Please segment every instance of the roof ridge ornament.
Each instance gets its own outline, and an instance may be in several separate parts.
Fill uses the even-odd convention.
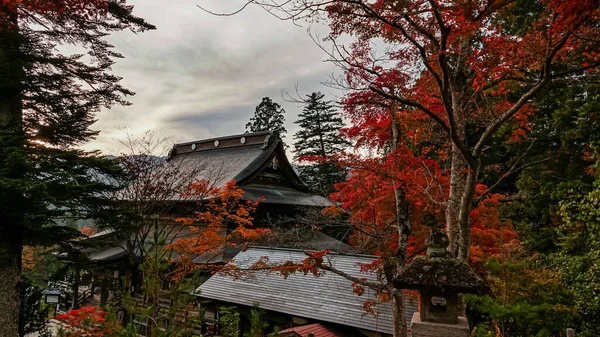
[[[264,149],[268,148],[270,141],[270,139],[272,134],[268,134],[265,138],[263,142],[263,147],[262,145],[261,149],[265,150]]]

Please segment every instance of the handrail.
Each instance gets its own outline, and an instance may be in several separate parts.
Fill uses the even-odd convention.
[[[90,287],[86,287],[80,293],[77,299],[77,305],[79,306],[84,302],[91,297],[92,297],[92,290]]]

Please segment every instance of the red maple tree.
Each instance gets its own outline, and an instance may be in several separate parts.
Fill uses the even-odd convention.
[[[258,2],[268,10],[289,19],[313,18],[322,14],[327,17],[331,30],[329,56],[344,71],[344,75],[332,84],[349,92],[342,102],[352,125],[346,132],[366,155],[345,160],[354,170],[348,182],[339,185],[340,193],[333,196],[352,212],[357,231],[356,239],[384,248],[395,256],[390,266],[401,269],[411,251],[410,234],[418,232],[422,215],[431,215],[443,222],[450,239],[449,251],[457,258],[474,260],[497,254],[504,244],[510,244],[517,238],[509,222],[498,220],[497,205],[503,196],[494,194],[494,190],[510,175],[536,163],[527,161],[529,117],[537,112],[531,99],[550,83],[561,81],[570,84],[592,75],[600,64],[600,49],[598,17],[600,11],[597,0],[548,0],[526,1],[502,0],[450,0],[396,1],[334,0],[298,1]],[[498,142],[523,142],[524,152],[511,162],[487,166],[491,138]],[[392,297],[397,306],[394,336],[406,336],[401,297]],[[483,171],[503,169],[497,182],[482,182]]]

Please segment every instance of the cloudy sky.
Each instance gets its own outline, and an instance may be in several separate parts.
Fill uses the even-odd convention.
[[[219,12],[235,10],[244,4],[243,0],[132,0],[135,7],[134,14],[143,17],[157,26],[157,30],[137,35],[130,32],[120,32],[109,39],[126,59],[118,60],[113,72],[123,77],[124,85],[138,94],[130,99],[132,106],[107,108],[99,114],[94,128],[102,131],[97,140],[85,145],[86,149],[100,149],[107,153],[119,152],[118,139],[123,139],[123,133],[116,128],[128,127],[134,136],[140,136],[149,129],[171,138],[174,143],[244,132],[244,127],[262,97],[269,96],[287,110],[286,123],[288,143],[297,129],[293,123],[301,109],[294,103],[285,102],[282,97],[282,90],[293,92],[296,84],[303,95],[319,89],[331,99],[340,94],[320,84],[338,70],[331,64],[322,61],[327,57],[315,44],[307,34],[308,25],[298,27],[287,21],[280,21],[258,7],[250,7],[233,17],[216,17],[200,10],[197,5]],[[310,29],[323,35],[327,32],[326,27],[313,25]]]

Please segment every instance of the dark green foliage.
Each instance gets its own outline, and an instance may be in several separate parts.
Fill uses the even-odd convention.
[[[560,336],[568,327],[572,327],[576,314],[573,298],[573,292],[565,287],[559,273],[541,265],[545,262],[535,258],[519,258],[515,255],[515,261],[500,261],[493,259],[486,264],[489,272],[488,281],[494,289],[494,296],[466,296],[468,312],[472,324],[478,327],[478,336],[496,337],[498,332],[503,336],[527,337],[532,336],[546,337],[551,336]]]
[[[255,304],[250,312],[250,330],[244,334],[244,337],[262,337],[269,325],[264,319],[265,314],[265,310],[260,308],[258,304]]]
[[[95,120],[94,115],[102,108],[108,108],[115,104],[129,104],[124,97],[133,93],[119,84],[120,78],[110,72],[116,58],[121,57],[105,39],[110,33],[127,29],[142,31],[155,27],[130,14],[133,7],[126,5],[124,1],[106,2],[107,8],[81,10],[76,6],[58,14],[22,4],[15,7],[0,6],[0,124],[0,212],[3,218],[0,224],[0,278],[9,283],[18,283],[20,271],[20,258],[23,245],[45,245],[63,243],[77,236],[79,231],[66,227],[57,227],[57,223],[69,217],[98,219],[101,224],[114,214],[110,210],[111,202],[100,198],[101,193],[116,187],[107,180],[109,176],[118,179],[121,171],[116,163],[99,157],[99,153],[80,150],[75,148],[98,134],[89,128]],[[18,292],[0,295],[0,306],[7,308],[0,318],[0,330],[9,335],[16,335],[13,325],[7,326],[5,322],[13,323],[19,296]],[[59,50],[65,50],[65,46],[74,46],[86,54],[63,55]],[[5,291],[20,288],[8,285],[1,287]]]
[[[284,138],[287,131],[284,126],[285,116],[284,118],[285,111],[279,104],[274,102],[268,97],[264,97],[259,105],[256,106],[254,114],[246,125],[246,132],[274,131],[279,133],[282,138]]]
[[[492,184],[509,168],[513,161],[522,158],[516,167],[525,167],[512,176],[506,178],[497,191],[510,195],[501,209],[502,217],[510,219],[517,230],[527,252],[517,258],[522,259],[528,255],[540,254],[541,258],[534,263],[523,265],[507,263],[502,264],[512,278],[522,277],[527,273],[552,273],[556,278],[556,284],[549,286],[546,282],[548,277],[533,279],[521,288],[530,294],[524,297],[517,291],[509,293],[508,303],[504,304],[504,298],[482,298],[472,302],[471,308],[480,321],[486,321],[480,327],[480,333],[494,331],[492,320],[503,323],[508,336],[553,336],[564,332],[564,328],[574,327],[578,336],[598,335],[600,307],[595,304],[600,297],[599,260],[595,257],[598,252],[594,231],[594,207],[591,199],[595,189],[595,174],[594,165],[600,140],[600,86],[592,81],[567,85],[563,83],[552,84],[535,98],[536,114],[528,117],[531,129],[527,134],[527,139],[521,142],[501,144],[501,138],[509,136],[517,125],[509,123],[491,144],[489,151],[496,154],[495,162],[506,162],[496,171],[492,169],[487,171],[486,182]],[[495,268],[490,264],[493,274]]]
[[[153,234],[149,241],[150,247],[144,254],[147,259],[138,267],[144,276],[141,289],[143,294],[144,302],[140,304],[132,295],[128,287],[124,287],[128,290],[120,292],[119,296],[122,307],[136,322],[148,322],[148,335],[154,337],[185,337],[194,335],[194,330],[202,325],[202,312],[197,310],[193,292],[199,280],[199,273],[190,273],[184,278],[178,277],[179,273],[174,267],[172,251],[167,249],[167,240],[158,232],[158,219],[156,219]],[[133,322],[120,329],[118,336],[127,336],[132,332],[138,331],[138,326]]]
[[[239,337],[240,335],[239,327],[240,321],[240,315],[237,307],[233,306],[227,307],[224,306],[219,308],[219,319],[220,335],[227,337]]]
[[[600,181],[598,181],[593,191],[562,201],[559,213],[564,221],[558,229],[557,241],[558,249],[552,256],[557,268],[562,274],[568,286],[576,294],[574,298],[578,315],[577,327],[578,335],[589,336],[600,336]]]
[[[334,160],[335,156],[343,152],[349,143],[338,134],[343,126],[343,122],[341,118],[336,112],[330,100],[325,102],[323,93],[315,92],[305,98],[303,111],[299,114],[299,118],[295,123],[299,125],[301,129],[294,134],[294,142],[295,159],[305,163],[301,168],[300,177],[316,192],[327,197],[334,189],[333,185],[346,179],[347,170],[338,166]]]
[[[119,104],[129,104],[123,97],[134,94],[119,84],[120,78],[110,72],[115,58],[121,57],[104,38],[111,32],[129,29],[141,31],[154,27],[131,15],[131,7],[120,2],[111,4],[106,19],[88,20],[84,14],[66,12],[58,16],[43,16],[19,7],[20,17],[0,28],[0,99],[0,187],[1,213],[6,215],[1,232],[5,224],[20,228],[26,244],[35,244],[40,237],[50,242],[59,235],[64,239],[77,233],[63,229],[57,234],[54,226],[56,222],[68,217],[104,219],[103,207],[106,203],[98,199],[98,194],[114,187],[105,180],[121,172],[116,163],[100,157],[98,153],[79,150],[74,147],[93,138],[98,132],[90,129],[94,116],[101,108]],[[75,45],[83,48],[88,55],[63,55],[56,50],[62,45]]]
[[[600,141],[600,135],[597,131],[600,127],[600,86],[592,83],[586,85],[550,88],[555,94],[550,96],[544,92],[535,100],[539,111],[531,120],[532,126],[526,145],[532,144],[527,156],[527,162],[542,160],[548,160],[538,165],[529,167],[521,172],[516,180],[517,194],[516,200],[503,209],[504,215],[509,218],[521,233],[522,239],[531,247],[537,251],[546,253],[554,251],[555,229],[560,220],[556,214],[559,202],[567,198],[575,192],[590,192],[594,182],[593,170],[592,145]],[[523,152],[524,144],[514,144],[507,151],[516,155]]]
[[[597,131],[600,126],[600,85],[591,82],[574,85],[553,84],[538,95],[534,101],[537,111],[529,120],[531,129],[523,142],[501,144],[500,138],[511,135],[516,125],[507,125],[490,145],[490,150],[496,154],[496,162],[505,162],[500,168],[487,170],[486,183],[492,184],[520,157],[517,167],[525,167],[512,176],[506,178],[497,191],[510,195],[501,209],[502,217],[510,219],[517,230],[526,250],[520,255],[502,263],[491,261],[487,264],[491,275],[511,291],[505,292],[506,296],[472,298],[469,304],[473,315],[480,324],[479,334],[493,333],[496,327],[509,336],[556,336],[568,327],[575,328],[578,336],[598,335],[594,327],[599,326],[600,306],[595,305],[600,285],[598,277],[600,260],[595,259],[594,254],[598,254],[593,236],[593,203],[586,198],[594,189],[594,163],[600,136]],[[540,256],[533,261],[528,255]],[[573,217],[588,217],[585,220]]]

